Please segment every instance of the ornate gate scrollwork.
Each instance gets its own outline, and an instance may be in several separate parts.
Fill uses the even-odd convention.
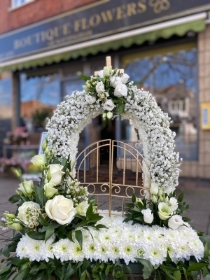
[[[140,143],[126,143],[116,140],[106,139],[94,143],[85,148],[77,157],[80,161],[77,167],[77,178],[82,184],[88,188],[89,194],[90,196],[94,196],[99,206],[99,210],[106,208],[110,216],[114,213],[114,210],[120,211],[123,216],[125,201],[130,199],[133,192],[139,197],[143,197],[145,194],[145,190],[149,191],[149,186],[145,186],[143,178],[144,177],[143,166],[149,169],[148,165],[143,156],[139,150]]]

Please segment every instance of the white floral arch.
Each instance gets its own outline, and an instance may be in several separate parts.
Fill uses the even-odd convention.
[[[111,70],[105,67],[104,70],[100,71],[97,76],[93,76],[87,81],[83,91],[74,91],[71,96],[66,96],[65,100],[59,104],[52,117],[47,124],[48,136],[48,148],[58,157],[62,156],[66,158],[70,157],[71,162],[74,162],[76,158],[79,134],[92,119],[106,111],[120,115],[125,119],[131,119],[134,126],[139,132],[143,144],[144,156],[150,167],[150,173],[146,172],[146,180],[149,187],[151,180],[156,183],[162,188],[163,192],[168,193],[173,192],[178,184],[179,170],[179,154],[174,152],[174,139],[175,133],[170,130],[170,117],[160,109],[151,93],[142,89],[138,89],[132,82],[128,82],[129,75],[123,74],[118,70]]]

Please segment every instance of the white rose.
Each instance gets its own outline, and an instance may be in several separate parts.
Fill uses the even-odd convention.
[[[123,97],[121,96],[126,97],[127,95],[127,86],[121,83],[118,83],[115,88],[114,93],[115,96],[118,97]]]
[[[18,189],[25,195],[29,195],[33,193],[34,189],[33,181],[31,180],[27,181],[23,181],[23,183],[19,184],[19,188]]]
[[[80,203],[76,206],[76,210],[78,214],[82,216],[86,216],[87,208],[88,210],[89,205],[87,201],[84,201]]]
[[[37,155],[32,158],[31,161],[34,165],[35,166],[38,168],[43,169],[45,165],[46,161],[45,155],[43,154],[39,154],[41,155]]]
[[[34,214],[32,215],[35,216],[37,220],[39,215],[40,209],[40,205],[34,202],[30,201],[28,202],[24,202],[18,209],[18,213],[17,218],[27,225],[30,223],[31,213],[31,209]]]
[[[153,222],[154,216],[151,210],[152,209],[143,209],[141,212],[143,215],[144,222],[150,224]]]
[[[85,95],[85,99],[88,104],[92,104],[96,102],[96,97],[89,95]]]
[[[62,171],[63,167],[62,165],[56,164],[50,164],[49,166],[49,170],[47,176],[50,184],[54,185],[55,186],[59,185],[61,183],[62,179],[62,176],[66,173]]]
[[[156,195],[158,194],[158,185],[157,184],[153,182],[152,184],[151,182],[150,192],[151,194]]]
[[[47,201],[45,208],[46,213],[50,219],[54,220],[61,225],[68,224],[73,220],[76,214],[76,210],[73,206],[73,201],[70,199],[68,199],[61,195],[57,195],[59,196],[56,196],[52,199]]]
[[[105,77],[104,76],[104,72],[105,71],[101,70],[97,72],[99,73],[97,75],[101,78]]]
[[[161,220],[165,220],[169,218],[171,216],[172,212],[171,208],[168,203],[162,202],[158,204],[158,214]]]
[[[105,90],[103,82],[98,82],[96,86],[96,92],[100,94],[101,93],[105,91]]]
[[[128,82],[129,77],[125,72],[121,77],[121,81],[124,85],[125,84]]]
[[[109,99],[104,103],[103,108],[104,110],[111,111],[113,110],[115,106],[112,100],[110,99]]]
[[[173,212],[177,210],[178,206],[178,203],[176,198],[175,197],[171,197],[169,200],[169,205],[171,208]]]
[[[115,88],[117,85],[118,84],[122,83],[121,78],[117,76],[113,76],[110,78],[110,82],[111,86]]]
[[[173,229],[174,230],[178,229],[180,226],[184,224],[184,223],[181,216],[179,215],[175,215],[173,216],[169,219],[168,224],[169,228]]]
[[[46,183],[44,186],[45,195],[48,199],[54,196],[54,195],[58,193],[58,190],[55,188],[53,187],[55,186],[50,183]]]

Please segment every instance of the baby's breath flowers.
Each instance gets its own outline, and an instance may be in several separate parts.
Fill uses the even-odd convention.
[[[34,202],[30,201],[31,202],[24,202],[18,209],[18,213],[17,218],[27,227],[31,228],[35,228],[39,225],[38,220],[40,212],[40,205]]]
[[[169,193],[173,192],[178,184],[179,168],[179,155],[174,152],[174,139],[175,135],[170,129],[170,119],[160,108],[157,104],[154,97],[147,91],[137,88],[132,82],[128,82],[129,75],[120,73],[118,69],[113,70],[106,67],[95,76],[91,76],[87,81],[84,87],[84,91],[74,91],[71,96],[67,96],[65,100],[56,109],[53,116],[47,124],[48,136],[46,144],[48,150],[52,152],[58,157],[62,156],[66,158],[70,157],[71,162],[75,162],[77,153],[78,135],[89,122],[95,117],[101,114],[109,112],[115,115],[119,114],[124,118],[131,119],[133,124],[138,131],[143,143],[144,152],[144,156],[149,165],[149,170],[144,170],[146,185],[150,186],[151,180],[159,186],[164,192]]]

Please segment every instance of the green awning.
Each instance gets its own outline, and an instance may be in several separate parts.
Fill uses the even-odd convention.
[[[194,21],[181,24],[166,28],[161,29],[146,33],[122,39],[118,39],[118,40],[92,46],[76,50],[48,56],[37,59],[25,61],[23,62],[11,64],[7,66],[0,67],[0,71],[13,71],[27,69],[40,66],[49,65],[53,63],[58,63],[61,61],[67,61],[72,58],[74,59],[80,57],[84,57],[90,54],[93,55],[97,54],[99,52],[106,52],[110,50],[116,50],[122,47],[128,48],[134,44],[140,45],[147,41],[154,41],[160,38],[164,38],[165,39],[169,38],[173,35],[184,36],[188,31],[199,32],[205,29],[205,19],[200,19]]]

